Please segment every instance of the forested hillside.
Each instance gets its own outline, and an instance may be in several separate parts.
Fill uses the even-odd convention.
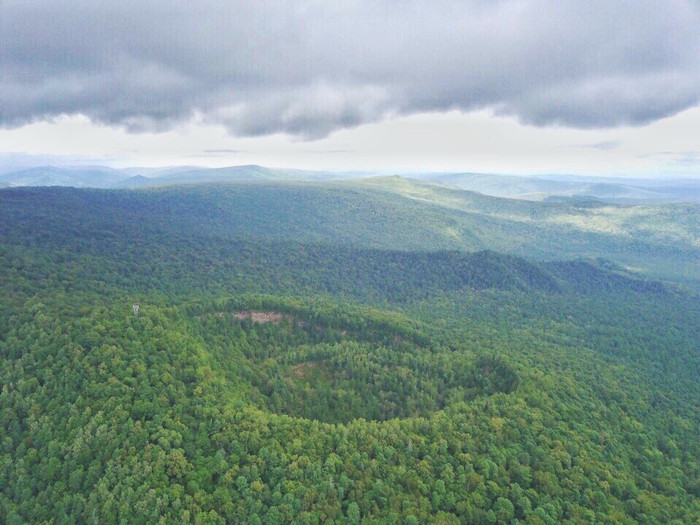
[[[381,178],[339,183],[259,182],[182,186],[137,191],[54,188],[21,188],[4,190],[0,195],[0,221],[16,220],[17,226],[11,235],[34,236],[52,229],[56,221],[75,232],[80,242],[95,244],[121,230],[129,230],[134,241],[186,236],[209,237],[225,240],[256,239],[415,251],[454,250],[491,250],[541,260],[554,260],[603,257],[648,277],[674,280],[700,291],[700,280],[697,262],[700,258],[700,206],[693,204],[646,206],[620,206],[595,203],[541,203],[502,199],[396,178]]]
[[[696,523],[700,517],[700,300],[686,285],[698,281],[696,208],[571,207],[563,204],[523,203],[384,179],[362,183],[217,185],[132,191],[29,188],[0,190],[0,419],[0,522],[19,523]],[[655,272],[672,278],[663,261],[683,265],[674,283],[646,279]],[[562,226],[566,217],[585,222],[597,216],[597,227]],[[624,268],[635,259],[647,274]]]

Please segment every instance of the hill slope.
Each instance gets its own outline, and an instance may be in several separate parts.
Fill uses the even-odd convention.
[[[3,434],[0,453],[0,521],[7,523],[81,522],[126,523],[320,523],[324,522],[457,523],[693,523],[699,515],[700,365],[700,303],[697,296],[637,276],[607,261],[535,262],[490,251],[409,251],[406,246],[446,242],[437,232],[476,217],[460,209],[469,202],[503,214],[508,202],[394,181],[375,181],[364,184],[246,184],[130,191],[45,188],[0,190],[0,412]]]
[[[625,206],[596,204],[538,203],[496,198],[398,178],[381,178],[349,182],[317,183],[290,182],[284,183],[253,182],[233,184],[172,187],[137,191],[70,190],[41,188],[8,190],[1,193],[0,217],[6,222],[19,216],[28,229],[16,235],[36,235],[36,229],[48,229],[55,219],[86,233],[117,228],[175,234],[200,230],[227,239],[255,238],[419,251],[449,249],[473,251],[486,249],[543,260],[603,257],[652,277],[668,279],[698,287],[700,283],[700,205]]]

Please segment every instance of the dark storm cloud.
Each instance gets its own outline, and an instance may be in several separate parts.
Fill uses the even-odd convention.
[[[337,129],[379,120],[384,117],[426,111],[487,109],[538,126],[555,124],[583,128],[646,123],[698,104],[700,89],[700,7],[696,1],[561,1],[356,0],[347,2],[299,1],[212,2],[132,1],[109,2],[0,0],[0,126],[12,127],[65,114],[83,114],[98,122],[122,126],[132,131],[164,130],[189,119],[224,124],[232,133],[251,136],[285,132],[305,138],[320,137]]]

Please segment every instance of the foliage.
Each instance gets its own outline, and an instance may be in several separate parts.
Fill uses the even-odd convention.
[[[700,516],[700,391],[700,305],[697,297],[668,285],[641,280],[605,260],[537,263],[487,250],[475,253],[373,250],[333,236],[335,244],[307,243],[312,237],[278,240],[248,224],[232,233],[211,202],[226,209],[235,191],[206,186],[186,196],[181,189],[131,193],[44,189],[0,191],[0,279],[3,299],[0,303],[0,521],[8,523],[374,523],[695,523]],[[310,223],[290,209],[287,233]],[[388,225],[377,225],[377,240],[394,232]]]
[[[670,279],[700,289],[696,263],[700,255],[700,204],[686,204],[623,206],[615,205],[530,202],[495,198],[454,189],[408,181],[399,177],[349,182],[251,182],[182,186],[133,191],[75,189],[54,187],[6,189],[0,192],[0,233],[24,238],[47,234],[58,224],[76,234],[83,244],[94,245],[111,240],[118,231],[138,239],[165,242],[175,239],[206,236],[217,242],[249,239],[413,251],[462,250],[489,250],[540,259],[566,259],[603,257],[656,278]]]

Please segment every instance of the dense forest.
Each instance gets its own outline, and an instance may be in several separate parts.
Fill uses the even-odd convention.
[[[243,239],[263,239],[269,241],[423,252],[441,250],[477,251],[487,250],[540,260],[608,259],[650,278],[677,281],[700,292],[697,262],[700,257],[700,207],[699,203],[624,206],[590,202],[534,202],[490,197],[467,191],[393,177],[318,183],[306,182],[253,182],[174,186],[142,191],[80,189],[54,187],[4,189],[0,194],[0,219],[17,225],[11,235],[42,236],[58,222],[72,229],[76,239],[85,244],[100,245],[117,231],[128,230],[136,243],[171,243],[174,238],[209,238],[223,243]],[[41,202],[40,209],[26,207],[29,202]]]
[[[505,247],[523,231],[451,199],[446,206],[431,205],[427,189],[384,179],[361,184],[229,184],[126,191],[29,188],[0,190],[0,419],[0,521],[9,524],[38,523],[700,523],[700,322],[695,207],[679,217],[661,205],[647,218],[647,229],[606,235],[571,226],[565,242],[551,229],[528,234],[523,246],[540,246],[526,259]],[[590,206],[536,203],[536,211],[549,217],[588,217]],[[504,215],[531,214],[533,203],[493,199]],[[672,222],[677,241],[651,233]],[[681,273],[665,272],[664,258],[683,263]],[[642,210],[614,207],[627,220]],[[632,260],[641,261],[642,274],[628,269]],[[423,202],[404,195],[423,191]],[[649,275],[665,275],[666,282],[650,280]]]

